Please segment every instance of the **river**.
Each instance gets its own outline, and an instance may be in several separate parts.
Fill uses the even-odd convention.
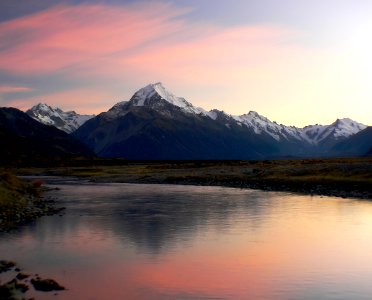
[[[46,196],[56,198],[58,205],[67,207],[63,214],[43,217],[19,230],[0,235],[0,259],[14,260],[24,270],[55,279],[68,289],[57,293],[28,292],[27,296],[39,299],[114,299],[261,299],[265,300],[316,299],[372,299],[372,203],[368,201],[327,197],[298,195],[289,193],[230,188],[172,185],[122,184],[98,184],[82,181],[57,178],[44,178],[50,187],[60,189],[48,192]]]

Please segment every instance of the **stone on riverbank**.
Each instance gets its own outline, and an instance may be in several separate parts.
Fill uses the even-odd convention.
[[[6,272],[10,270],[15,267],[15,263],[10,261],[0,260],[0,273]]]
[[[0,281],[0,300],[25,300],[25,293],[29,290],[31,286],[25,279],[32,277],[31,282],[34,290],[47,292],[54,291],[60,291],[66,289],[58,283],[52,279],[41,279],[38,274],[32,275],[27,274],[18,272],[16,276],[11,280],[3,284],[2,285]],[[15,263],[10,261],[0,260],[0,270],[2,270],[0,273],[11,272],[16,272],[17,267]]]
[[[56,291],[65,290],[65,288],[57,283],[55,280],[51,279],[32,279],[31,282],[35,290],[42,291]]]

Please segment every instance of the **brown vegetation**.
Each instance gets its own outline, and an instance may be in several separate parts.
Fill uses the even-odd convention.
[[[160,183],[206,185],[217,185],[268,190],[291,191],[303,193],[372,199],[372,158],[355,158],[351,159],[318,159],[255,161],[154,161],[150,162],[130,161],[121,161],[115,165],[115,161],[102,160],[102,165],[98,159],[90,163],[86,162],[79,166],[75,161],[61,167],[33,169],[21,169],[17,171],[26,174],[40,174],[83,177],[98,182]]]
[[[32,220],[43,215],[54,213],[60,210],[55,208],[53,203],[50,201],[46,201],[41,198],[42,188],[42,181],[30,182],[26,182],[20,179],[11,173],[7,172],[0,173],[0,231],[10,229],[23,222]]]

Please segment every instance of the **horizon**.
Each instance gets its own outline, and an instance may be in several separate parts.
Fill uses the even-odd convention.
[[[117,104],[121,102],[128,102],[131,100],[129,99],[113,103],[109,108],[96,114],[91,114],[79,111],[73,108],[68,110],[65,110],[60,107],[51,105],[46,102],[39,102],[34,104],[28,108],[22,109],[21,110],[25,112],[30,109],[31,109],[36,106],[41,104],[43,105],[44,104],[48,106],[53,109],[62,109],[62,111],[66,112],[73,111],[78,114],[81,115],[92,115],[96,116],[102,113],[106,112]],[[349,117],[344,117],[342,118],[338,118],[334,119],[334,121],[328,124],[322,124],[316,123],[308,124],[304,126],[300,127],[293,125],[291,125],[280,123],[274,120],[269,120],[269,121],[282,125],[289,127],[293,127],[293,126],[301,129],[310,126],[317,126],[315,125],[327,126],[331,125],[339,120],[350,120],[356,122],[357,122],[363,125],[369,126],[371,125],[361,123],[357,120],[350,119]],[[148,84],[141,88],[136,91],[137,92],[141,89],[151,85],[161,84],[168,92],[179,98],[184,98],[181,96],[175,95],[174,93],[166,88],[162,82],[155,82],[157,83],[152,83]],[[267,117],[259,112],[254,111],[250,111],[240,115],[233,115],[228,112],[224,111],[223,112],[231,116],[240,116],[251,113],[251,112],[256,113],[257,113],[262,117],[266,118]],[[209,112],[213,110],[221,110],[218,108],[214,108],[210,110],[208,110]],[[184,99],[191,104],[195,107],[192,102],[187,99]],[[197,107],[200,108],[205,109],[202,107]]]
[[[372,99],[372,60],[370,56],[372,48],[372,4],[364,1],[314,1],[310,3],[299,3],[293,0],[285,0],[278,3],[273,0],[265,0],[260,2],[235,0],[228,3],[209,3],[205,0],[190,0],[186,6],[182,0],[162,1],[134,1],[32,0],[16,2],[4,0],[0,3],[0,95],[0,106],[10,106],[25,110],[40,102],[66,110],[73,110],[83,114],[96,114],[106,111],[117,102],[129,100],[134,93],[149,82],[162,81],[168,90],[196,106],[207,110],[218,109],[232,115],[241,115],[253,110],[279,124],[300,127],[316,124],[328,125],[339,119],[347,118],[371,126]]]

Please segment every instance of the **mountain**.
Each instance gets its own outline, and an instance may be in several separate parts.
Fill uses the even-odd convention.
[[[169,114],[169,109],[176,108],[182,112],[196,115],[207,116],[210,114],[201,108],[197,108],[183,98],[177,97],[165,89],[161,83],[157,83],[155,84],[150,84],[136,92],[129,101],[124,101],[120,102],[115,105],[107,112],[107,116],[113,118],[126,114],[128,110],[132,109],[136,107],[145,107],[148,109],[156,110],[161,113],[165,115]]]
[[[166,90],[161,83],[149,85],[137,91],[129,101],[121,102],[115,105],[107,112],[103,113],[88,121],[72,134],[94,150],[99,156],[108,157],[124,157],[132,159],[261,159],[275,155],[278,151],[275,144],[271,142],[271,137],[266,134],[258,135],[252,130],[237,123],[234,118],[223,113],[207,112],[202,109],[195,107],[184,99],[175,96]]]
[[[130,100],[117,103],[109,110],[88,121],[74,132],[75,136],[101,156],[106,157],[124,157],[134,159],[254,159],[288,157],[329,156],[339,155],[338,151],[332,150],[335,145],[345,140],[366,128],[366,126],[349,119],[340,119],[329,125],[314,125],[300,128],[278,124],[253,111],[240,116],[234,116],[215,109],[208,112],[201,108],[195,107],[183,98],[177,97],[165,89],[161,83],[150,84],[136,92]]]
[[[365,129],[367,126],[363,124],[359,123],[348,118],[338,119],[330,125],[326,126],[322,125],[318,125],[308,126],[303,129],[305,134],[311,141],[315,145],[319,145],[331,147],[338,142],[344,140],[357,133]]]
[[[69,133],[73,132],[88,120],[95,116],[93,115],[82,115],[78,114],[74,111],[69,111],[65,112],[58,108],[54,108],[43,103],[39,103],[27,111],[26,112],[29,116],[38,121],[46,125],[52,125],[59,129]]]
[[[276,156],[285,157],[297,157],[320,156],[334,156],[335,152],[332,151],[332,147],[338,143],[345,140],[366,128],[367,126],[347,118],[343,119],[338,119],[333,123],[329,125],[312,125],[301,128],[279,124],[270,120],[254,111],[248,113],[240,116],[232,116],[238,123],[252,129],[258,135],[265,133],[278,142],[280,151]]]
[[[287,126],[273,122],[255,112],[252,111],[247,114],[233,117],[238,121],[249,127],[253,128],[256,133],[259,134],[264,131],[278,141],[292,140],[296,140],[306,144],[315,145],[326,145],[331,144],[337,141],[345,139],[352,135],[353,135],[366,128],[367,126],[347,118],[343,119],[338,119],[330,125],[311,125],[303,128],[299,128],[292,126]]]
[[[352,136],[347,139],[335,144],[332,150],[338,154],[338,156],[363,156],[372,154],[372,126],[370,126]]]
[[[17,161],[33,161],[37,159],[46,159],[54,157],[94,156],[93,152],[80,142],[66,133],[52,126],[45,125],[33,119],[25,113],[15,108],[0,108],[0,138],[2,142],[2,147],[0,147],[0,161],[3,163],[9,163]]]

